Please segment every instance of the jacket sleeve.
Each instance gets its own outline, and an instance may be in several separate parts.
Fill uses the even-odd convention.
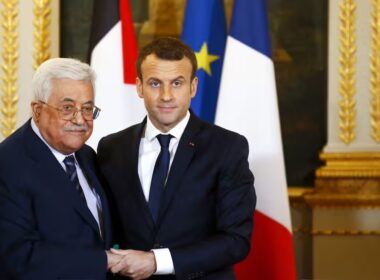
[[[179,279],[186,279],[194,276],[201,276],[208,273],[226,268],[244,259],[249,254],[251,236],[253,228],[253,215],[256,203],[256,197],[253,184],[254,180],[253,176],[249,168],[248,160],[248,143],[244,137],[240,136],[234,138],[234,143],[231,143],[229,151],[226,153],[219,176],[217,180],[216,194],[217,200],[216,214],[217,218],[217,229],[215,234],[209,238],[200,242],[183,247],[177,248],[169,248],[172,256],[176,277]]]

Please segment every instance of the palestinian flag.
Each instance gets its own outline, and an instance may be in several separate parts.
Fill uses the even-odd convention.
[[[104,136],[121,130],[131,125],[141,122],[146,113],[143,102],[138,96],[135,88],[136,74],[135,65],[138,49],[134,31],[133,23],[129,0],[95,0],[90,43],[90,62],[97,75],[95,88],[96,96],[96,105],[102,109],[99,118],[95,120],[93,133],[87,144],[96,149],[99,140]]]

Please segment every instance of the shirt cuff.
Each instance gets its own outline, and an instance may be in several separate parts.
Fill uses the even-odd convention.
[[[172,259],[170,252],[168,248],[164,248],[162,249],[152,249],[153,254],[154,252],[156,262],[156,266],[157,270],[154,274],[157,275],[170,274],[174,274],[174,267]]]

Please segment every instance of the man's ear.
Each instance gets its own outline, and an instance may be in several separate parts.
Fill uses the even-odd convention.
[[[142,86],[143,88],[142,82],[137,76],[136,81],[136,89],[139,97],[142,98],[143,98],[143,93]]]
[[[42,104],[38,102],[34,101],[32,101],[31,104],[32,116],[35,122],[37,123],[39,120],[41,113],[42,108]]]
[[[198,78],[196,77],[192,80],[190,89],[191,91],[191,97],[194,98],[196,94],[198,82]]]

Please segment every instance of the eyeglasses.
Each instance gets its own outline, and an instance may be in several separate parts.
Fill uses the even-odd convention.
[[[81,112],[82,115],[84,120],[90,121],[95,119],[99,116],[101,109],[94,105],[86,105],[79,109],[72,105],[64,105],[60,107],[55,107],[46,103],[46,102],[39,100],[39,102],[58,111],[60,118],[64,120],[70,121],[75,117],[78,112]]]

